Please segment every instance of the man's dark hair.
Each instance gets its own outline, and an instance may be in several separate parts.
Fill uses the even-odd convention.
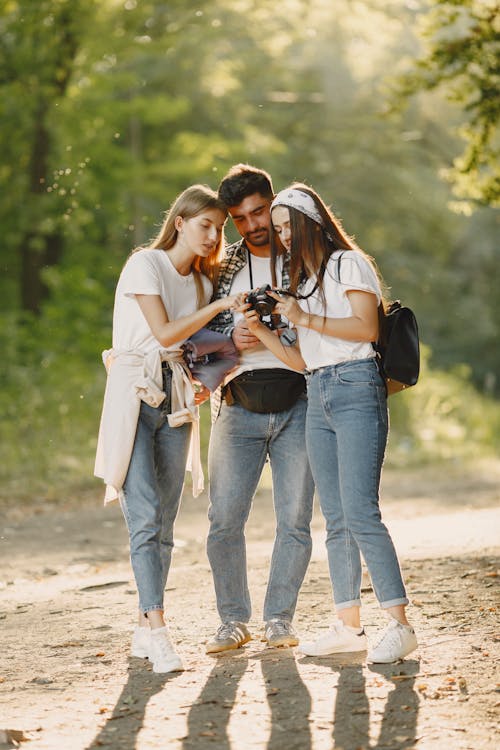
[[[218,195],[227,207],[232,207],[238,205],[248,196],[258,193],[267,198],[272,198],[274,194],[271,177],[266,171],[251,166],[247,164],[240,163],[231,167],[227,174],[222,180],[218,189]]]

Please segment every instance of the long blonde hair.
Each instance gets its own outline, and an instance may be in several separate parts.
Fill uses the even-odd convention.
[[[157,236],[152,240],[147,249],[162,249],[166,251],[174,246],[178,238],[178,231],[175,226],[175,220],[178,215],[186,220],[193,218],[208,209],[219,209],[226,217],[228,213],[226,205],[219,199],[217,193],[206,185],[196,184],[189,187],[179,194],[165,214],[165,219]],[[201,275],[207,276],[215,289],[220,264],[224,247],[224,235],[223,232],[212,254],[205,258],[196,256],[192,265],[192,269],[196,286],[198,307],[204,306],[204,290]]]

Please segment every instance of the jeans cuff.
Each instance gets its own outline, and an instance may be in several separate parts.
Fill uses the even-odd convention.
[[[361,600],[359,599],[354,599],[356,600],[352,600],[340,603],[335,603],[335,608],[336,606],[337,611],[343,610],[352,607],[360,607],[361,605]]]
[[[164,608],[163,604],[161,605],[153,605],[145,608],[141,607],[139,608],[146,617],[148,612],[163,610]]]
[[[380,607],[383,609],[387,609],[396,606],[406,605],[409,604],[409,600],[405,597],[395,599],[384,602],[380,602]]]

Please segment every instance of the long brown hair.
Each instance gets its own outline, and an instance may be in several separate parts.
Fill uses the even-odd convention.
[[[208,209],[218,209],[227,217],[228,211],[226,206],[218,197],[217,193],[208,186],[199,183],[189,187],[179,194],[167,211],[161,228],[157,236],[150,243],[146,249],[162,249],[167,251],[174,246],[178,238],[178,231],[175,226],[175,220],[178,215],[187,220],[193,218]],[[215,288],[224,247],[224,234],[222,233],[213,253],[205,258],[196,256],[192,265],[192,269],[196,285],[198,306],[203,306],[204,291],[201,274],[207,276]]]
[[[294,207],[288,207],[290,218],[291,239],[290,262],[290,291],[296,293],[301,282],[312,276],[317,278],[320,300],[325,304],[323,278],[329,258],[335,251],[340,250],[348,251],[355,250],[361,253],[374,270],[382,286],[383,282],[381,275],[373,258],[365,253],[345,231],[341,222],[313,189],[301,183],[296,182],[291,185],[289,189],[296,189],[308,194],[314,201],[322,220],[321,225]],[[277,257],[284,252],[284,248],[274,230],[271,234],[271,264],[273,272],[275,272]]]

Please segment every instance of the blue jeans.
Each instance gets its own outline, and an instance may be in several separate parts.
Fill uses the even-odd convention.
[[[290,410],[277,413],[262,414],[249,411],[237,404],[229,406],[223,401],[220,414],[212,429],[209,452],[210,498],[209,518],[210,528],[207,543],[207,551],[213,574],[218,611],[222,621],[234,620],[248,622],[251,615],[251,603],[248,588],[244,529],[266,459],[269,455],[272,474],[274,506],[277,525],[263,615],[265,621],[275,618],[293,620],[298,594],[310,559],[312,544],[310,533],[314,488],[305,450],[305,416],[307,403],[304,395]]]
[[[384,385],[374,359],[362,359],[321,368],[308,375],[308,407],[306,425],[306,440],[310,463],[327,529],[326,542],[330,573],[337,610],[360,605],[361,579],[361,553],[366,563],[378,601],[383,608],[408,603],[397,556],[389,533],[382,521],[379,506],[379,484],[388,431],[388,415]]]
[[[164,591],[170,566],[173,543],[173,528],[182,494],[191,429],[190,422],[172,429],[168,424],[167,415],[170,410],[171,372],[168,368],[163,368],[163,386],[167,396],[158,409],[141,402],[140,412],[133,451],[125,483],[121,505],[129,533],[131,562],[139,595],[139,609],[145,613],[152,610],[163,610]]]

